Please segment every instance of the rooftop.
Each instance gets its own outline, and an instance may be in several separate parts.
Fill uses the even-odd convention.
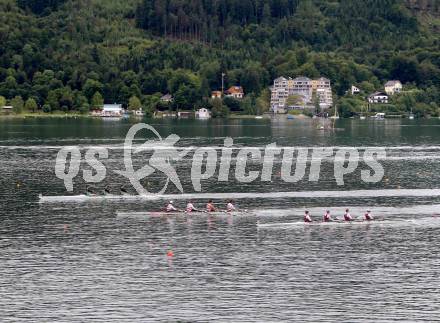
[[[398,84],[402,85],[400,84],[402,83],[398,80],[392,80],[388,81],[385,85],[386,87],[390,86],[394,86]]]
[[[120,104],[104,104],[103,107],[104,110],[109,111],[118,111],[122,109],[122,105]]]
[[[296,82],[310,82],[311,80],[310,78],[302,76],[298,77],[293,80]]]
[[[388,96],[386,93],[382,92],[375,92],[371,94],[370,93],[369,97],[380,96]]]
[[[243,93],[243,90],[241,86],[234,86],[230,87],[227,91],[227,93],[231,94],[238,93]]]

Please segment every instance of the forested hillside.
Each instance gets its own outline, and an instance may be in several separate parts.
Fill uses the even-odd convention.
[[[0,6],[0,95],[18,105],[30,98],[46,111],[86,109],[102,102],[118,102],[128,105],[131,97],[138,97],[147,109],[164,108],[158,100],[161,94],[172,93],[175,99],[172,109],[191,109],[195,106],[209,105],[207,98],[211,90],[220,88],[221,72],[226,72],[226,86],[240,84],[249,96],[239,109],[248,109],[251,114],[256,104],[262,109],[267,99],[267,88],[275,77],[305,75],[311,77],[325,76],[331,79],[336,94],[341,97],[353,83],[368,93],[382,88],[385,80],[398,78],[409,88],[417,88],[411,100],[419,104],[419,108],[435,112],[440,104],[440,0],[268,0],[74,0],[1,0]]]

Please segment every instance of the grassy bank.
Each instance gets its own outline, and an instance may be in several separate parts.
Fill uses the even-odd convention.
[[[0,118],[3,119],[14,119],[35,118],[84,118],[91,117],[91,116],[87,114],[83,114],[76,112],[67,113],[61,112],[47,113],[41,112],[37,112],[35,113],[31,113],[9,114],[0,114]]]

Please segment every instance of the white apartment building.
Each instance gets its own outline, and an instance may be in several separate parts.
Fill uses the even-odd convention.
[[[286,111],[286,102],[289,95],[289,93],[286,87],[282,88],[276,88],[275,86],[271,88],[271,107],[273,112],[276,113],[285,113]]]
[[[302,76],[293,79],[291,78],[280,77],[274,80],[274,84],[271,90],[271,108],[274,113],[285,113],[287,109],[306,108],[313,108],[313,95],[315,92],[319,99],[321,109],[329,109],[333,104],[331,84],[330,80],[322,77],[315,80]],[[301,96],[303,103],[301,107],[298,106],[292,107],[287,106],[287,98],[294,95]]]

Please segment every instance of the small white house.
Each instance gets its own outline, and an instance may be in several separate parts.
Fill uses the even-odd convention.
[[[101,112],[101,116],[104,117],[122,117],[124,113],[124,109],[123,109],[121,104],[104,104],[103,108]]]
[[[160,99],[163,103],[164,102],[169,103],[173,101],[173,99],[172,95],[168,93],[168,94],[163,95]]]
[[[380,92],[375,92],[368,97],[368,102],[374,104],[382,103],[383,104],[387,104],[389,99],[388,95],[386,93]]]
[[[242,99],[244,96],[244,92],[242,87],[240,86],[233,86],[226,90],[226,96],[235,98],[236,99]]]
[[[385,90],[386,94],[391,95],[393,95],[402,91],[403,87],[402,83],[398,80],[391,80],[393,81],[388,81],[385,85]]]
[[[199,109],[196,113],[196,117],[199,119],[207,119],[211,118],[211,114],[209,110],[205,108],[203,108]]]
[[[351,88],[351,94],[354,95],[355,95],[360,93],[360,89],[357,87],[353,85]]]
[[[3,106],[2,108],[2,112],[6,114],[12,113],[13,109],[13,106]]]

